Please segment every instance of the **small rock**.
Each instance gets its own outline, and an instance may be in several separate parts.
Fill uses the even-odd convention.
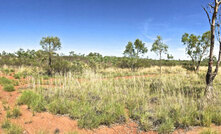
[[[60,131],[57,127],[54,132],[54,134],[59,134],[60,132]]]
[[[27,121],[23,124],[31,124],[32,123],[31,119],[30,121]]]

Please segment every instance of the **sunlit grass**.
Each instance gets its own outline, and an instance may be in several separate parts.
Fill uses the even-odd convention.
[[[210,102],[204,101],[203,97],[205,86],[205,68],[201,67],[199,75],[193,72],[187,71],[179,66],[176,67],[163,67],[163,74],[159,76],[158,67],[141,69],[136,72],[132,72],[127,69],[113,69],[99,70],[96,74],[92,71],[87,71],[82,74],[81,79],[73,74],[68,72],[65,76],[57,76],[45,79],[44,76],[39,75],[31,80],[34,88],[29,91],[25,91],[19,99],[19,104],[27,104],[32,110],[40,112],[46,110],[54,114],[66,115],[74,119],[77,119],[79,127],[84,128],[96,128],[101,125],[105,125],[109,126],[116,123],[125,123],[129,118],[137,122],[142,130],[148,131],[153,130],[157,131],[160,133],[169,133],[173,131],[177,128],[187,128],[190,126],[209,126],[213,123],[217,125],[221,124],[221,105],[220,86],[220,76],[217,77],[214,84],[216,97]],[[125,78],[113,78],[118,75],[125,76],[129,73],[132,75],[155,74],[156,75],[149,76]],[[48,84],[42,86],[45,80]]]

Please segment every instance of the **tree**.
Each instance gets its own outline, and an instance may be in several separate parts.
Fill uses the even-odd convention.
[[[137,39],[136,39],[134,43],[133,43],[129,41],[127,45],[126,46],[125,51],[123,53],[125,56],[130,58],[131,59],[129,65],[130,63],[131,69],[131,70],[135,71],[135,65],[140,57],[142,55],[146,53],[147,53],[148,49],[145,46],[145,42],[144,44],[141,40]]]
[[[169,54],[167,54],[167,59],[170,60],[174,58],[173,55]]]
[[[51,76],[52,74],[52,57],[54,53],[58,50],[60,50],[61,46],[61,43],[59,38],[57,37],[49,36],[47,37],[43,37],[41,41],[40,40],[40,44],[45,52],[48,54],[48,63],[47,74]]]
[[[157,36],[157,38],[154,42],[152,46],[151,52],[152,50],[154,52],[158,55],[160,55],[160,75],[162,71],[161,67],[161,64],[162,54],[167,54],[168,48],[168,46],[167,45],[163,43],[162,38],[161,36]]]
[[[189,35],[190,34],[186,33],[182,36],[182,41],[185,46],[186,44],[186,55],[187,53],[190,57],[192,61],[192,67],[196,73],[197,71],[198,73],[200,65],[202,60],[205,55],[207,55],[209,46],[210,46],[210,31],[207,32],[203,33],[203,35],[201,36],[197,36],[193,34]]]
[[[90,68],[96,73],[97,71],[97,69],[101,68],[101,67],[103,63],[102,64],[103,58],[103,56],[101,54],[94,52],[95,53],[91,52],[87,55],[88,60],[89,64],[88,62]]]
[[[221,0],[214,0],[214,2],[208,4],[209,11],[204,7],[203,8],[206,13],[207,16],[209,21],[210,27],[211,40],[210,41],[210,48],[209,57],[208,68],[206,76],[206,85],[207,85],[205,90],[205,94],[209,100],[210,99],[211,99],[213,95],[213,81],[215,78],[218,72],[220,62],[221,58],[221,45],[220,28],[220,18],[217,17],[220,17],[220,14],[218,14],[221,2]],[[216,30],[218,34],[217,36],[219,43],[219,49],[218,60],[217,60],[215,69],[213,72],[213,56],[215,41],[215,36]]]

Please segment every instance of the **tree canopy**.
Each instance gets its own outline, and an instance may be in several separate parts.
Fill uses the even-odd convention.
[[[192,34],[185,33],[182,37],[182,41],[183,43],[186,47],[186,54],[190,56],[191,59],[193,64],[192,65],[194,70],[197,71],[199,70],[199,67],[202,60],[204,56],[206,56],[208,53],[208,49],[210,46],[210,31],[203,33],[203,35],[201,36],[199,36]]]

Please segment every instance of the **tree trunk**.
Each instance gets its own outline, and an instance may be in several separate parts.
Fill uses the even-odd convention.
[[[198,63],[195,71],[196,71],[197,74],[199,71],[199,69],[201,61],[202,60],[198,61]]]
[[[207,86],[205,90],[205,94],[209,100],[212,96],[211,96],[213,93],[213,81],[216,75],[217,74],[213,74],[212,70],[213,64],[213,55],[215,40],[215,28],[217,16],[218,11],[220,2],[219,2],[216,0],[215,1],[215,6],[213,8],[214,12],[213,10],[212,20],[210,21],[209,15],[208,18],[210,23],[211,37],[210,52],[209,56],[208,69],[206,76],[206,82]],[[206,12],[207,14],[208,16],[208,12]],[[217,71],[218,73],[218,70]]]
[[[161,51],[160,54],[160,75],[162,73],[161,62]]]
[[[206,77],[206,82],[207,86],[212,86],[213,84],[212,85],[213,81],[212,76],[213,72],[212,74],[213,62],[213,52],[214,48],[215,36],[215,21],[214,19],[214,24],[211,24],[211,41],[210,52],[209,56],[208,69]]]
[[[49,62],[48,75],[51,76],[52,74],[52,58],[50,53],[49,56]]]
[[[210,83],[210,84],[206,86],[206,88],[205,93],[204,93],[206,98],[209,100],[212,98],[213,98],[214,94],[213,89],[213,85],[212,84],[214,83]]]

